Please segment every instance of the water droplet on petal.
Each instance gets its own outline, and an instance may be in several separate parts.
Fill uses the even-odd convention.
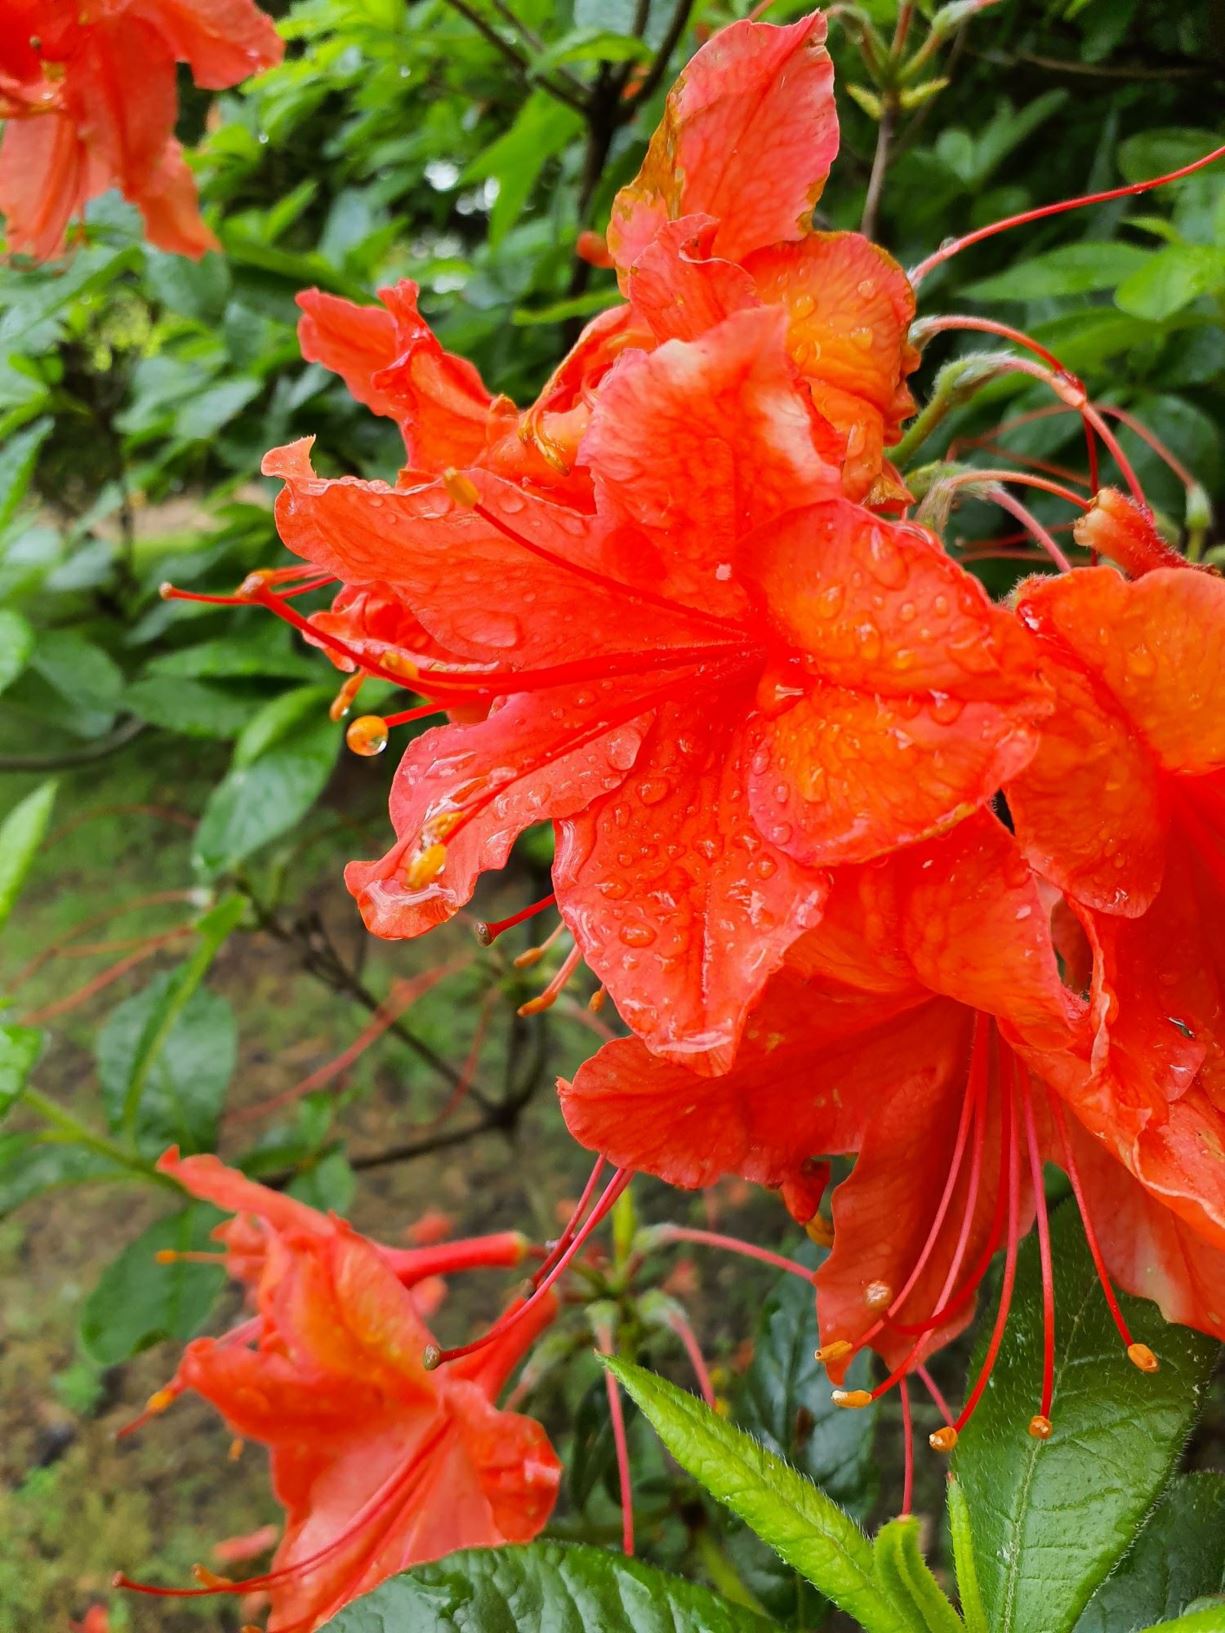
[[[644,948],[652,944],[656,939],[657,934],[654,928],[648,925],[640,923],[633,923],[622,926],[619,932],[619,938],[627,947]]]

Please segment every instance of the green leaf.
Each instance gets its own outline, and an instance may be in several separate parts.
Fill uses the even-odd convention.
[[[324,1633],[524,1633],[528,1628],[546,1633],[769,1633],[770,1624],[752,1612],[715,1595],[710,1590],[631,1559],[591,1547],[538,1542],[529,1546],[461,1551],[387,1581],[370,1594],[351,1603],[325,1625]]]
[[[131,684],[124,695],[124,703],[131,712],[151,724],[189,736],[226,739],[241,732],[251,713],[251,703],[204,683],[184,679],[166,680],[154,677],[148,677]]]
[[[964,1633],[963,1623],[943,1592],[923,1557],[919,1542],[919,1522],[912,1514],[893,1519],[881,1527],[874,1540],[873,1549],[878,1577],[883,1588],[895,1602],[908,1608],[914,1633]]]
[[[231,286],[231,278],[224,256],[209,252],[196,262],[183,256],[147,249],[146,278],[152,295],[171,311],[207,324],[217,322],[222,316]]]
[[[234,745],[233,763],[235,767],[249,766],[269,750],[303,720],[325,710],[334,690],[324,684],[296,687],[271,700],[249,716]]]
[[[34,630],[22,615],[10,609],[0,609],[0,692],[7,688],[26,666],[35,648],[35,637]]]
[[[813,1289],[797,1276],[782,1274],[765,1300],[754,1339],[752,1359],[733,1407],[734,1420],[811,1480],[858,1519],[864,1520],[872,1505],[878,1483],[872,1447],[878,1418],[876,1407],[849,1412],[833,1405],[828,1376],[813,1354],[819,1342]],[[811,1620],[812,1590],[743,1531],[728,1541],[737,1563],[755,1593],[775,1616],[805,1625]],[[848,1387],[859,1387],[869,1382],[869,1357],[861,1354],[853,1364],[847,1379]],[[825,1254],[807,1242],[795,1256],[814,1267]]]
[[[291,741],[273,748],[250,765],[236,765],[210,794],[196,836],[192,861],[201,872],[211,877],[231,869],[262,846],[295,826],[308,812],[328,782],[336,756],[338,737],[337,727],[325,716]]]
[[[215,1249],[210,1232],[225,1216],[213,1207],[195,1202],[178,1213],[158,1220],[126,1247],[106,1269],[82,1308],[79,1330],[82,1346],[91,1359],[101,1366],[117,1365],[162,1339],[188,1340],[202,1328],[226,1279],[223,1267],[193,1262],[158,1263],[158,1251],[197,1252]]]
[[[53,422],[49,417],[36,421],[18,434],[8,437],[0,451],[0,533],[8,525],[28,490],[42,445],[52,430]]]
[[[612,1357],[605,1363],[654,1427],[672,1456],[714,1496],[749,1526],[790,1565],[872,1633],[911,1633],[911,1624],[881,1590],[876,1577],[871,1546],[854,1521],[825,1494],[749,1436],[718,1418],[701,1401],[641,1368]]]
[[[959,1442],[953,1464],[972,1517],[974,1554],[981,1592],[992,1633],[1069,1633],[1092,1594],[1123,1553],[1169,1477],[1195,1415],[1199,1389],[1210,1373],[1218,1347],[1200,1334],[1164,1323],[1154,1305],[1136,1299],[1121,1300],[1134,1336],[1160,1356],[1160,1372],[1144,1375],[1127,1362],[1100,1289],[1075,1207],[1064,1206],[1052,1219],[1057,1345],[1053,1435],[1046,1442],[1028,1436],[1026,1426],[1040,1399],[1042,1359],[1041,1281],[1036,1241],[1032,1237],[1021,1249],[1013,1311],[989,1387]]]
[[[112,1129],[135,1133],[143,1147],[159,1149],[175,1141],[194,1151],[214,1144],[216,1118],[234,1065],[236,1046],[232,1013],[226,999],[197,990],[220,946],[241,918],[245,906],[239,896],[225,898],[196,924],[201,939],[194,953],[178,969],[157,977],[149,986],[112,1012],[97,1041],[97,1061],[107,1119]]]
[[[14,1133],[0,1136],[0,1219],[25,1202],[48,1190],[92,1180],[132,1179],[132,1171],[80,1145],[61,1143],[36,1133]]]
[[[1134,316],[1160,321],[1170,317],[1202,296],[1219,292],[1225,285],[1225,254],[1213,247],[1190,244],[1171,244],[1149,254],[1144,265],[1129,275],[1116,289],[1115,300],[1120,309]]]
[[[2,1024],[0,1028],[0,1121],[20,1098],[41,1050],[42,1032],[13,1024]]]
[[[967,1633],[990,1633],[979,1587],[973,1544],[972,1523],[963,1489],[955,1476],[950,1475],[948,1481],[948,1516],[958,1594]]]
[[[1168,1489],[1133,1547],[1095,1594],[1076,1625],[1074,1633],[1133,1633],[1165,1618],[1177,1617],[1197,1599],[1225,1591],[1225,1474],[1199,1472],[1181,1477]]]
[[[59,716],[64,725],[83,737],[97,737],[110,729],[120,705],[124,682],[122,671],[101,647],[70,630],[42,631],[30,664],[70,707]]]
[[[1144,1633],[1225,1633],[1225,1602],[1220,1601],[1192,1608],[1184,1615],[1172,1621],[1165,1621],[1144,1631]]]
[[[148,673],[198,680],[257,676],[316,679],[320,666],[304,652],[294,649],[285,628],[269,622],[251,626],[241,633],[204,642],[155,658],[148,666]]]
[[[0,826],[0,927],[8,919],[45,834],[56,794],[57,784],[48,780],[31,792],[10,811]]]
[[[473,159],[464,173],[464,179],[492,178],[498,182],[498,194],[490,214],[490,245],[497,246],[518,219],[547,160],[566,146],[582,125],[581,115],[543,91],[536,91],[524,103],[511,128]]]
[[[976,282],[966,287],[963,293],[974,299],[986,301],[1004,300],[1025,301],[1075,295],[1116,288],[1124,279],[1144,266],[1151,257],[1151,251],[1126,243],[1116,242],[1083,242],[1066,245],[1029,260],[1016,263],[1005,272]]]

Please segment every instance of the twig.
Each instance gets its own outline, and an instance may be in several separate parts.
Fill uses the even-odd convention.
[[[146,729],[146,722],[131,716],[109,735],[75,750],[67,750],[51,755],[0,755],[0,772],[35,772],[67,770],[102,759],[120,750]]]
[[[463,17],[530,82],[537,83],[557,99],[582,114],[586,114],[587,104],[583,96],[575,94],[564,85],[536,73],[529,58],[502,35],[466,0],[446,0]]]
[[[875,239],[884,187],[890,156],[890,145],[895,127],[897,108],[895,97],[890,92],[884,101],[875,150],[865,201],[860,230],[864,236]]]

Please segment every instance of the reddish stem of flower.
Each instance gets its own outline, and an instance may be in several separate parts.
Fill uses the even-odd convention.
[[[973,468],[944,479],[944,486],[951,487],[970,485],[976,482],[1015,483],[1031,487],[1063,499],[1083,511],[1090,509],[1090,501],[1064,485],[1047,477],[1026,472],[1000,468]]]
[[[716,1397],[709,1370],[693,1329],[686,1317],[678,1308],[669,1312],[668,1325],[685,1350],[703,1399],[709,1408],[716,1409]]]
[[[942,1392],[937,1385],[926,1366],[920,1365],[915,1369],[915,1373],[919,1378],[943,1419],[946,1425],[951,1428],[953,1423],[951,1410]]]
[[[122,977],[141,962],[152,956],[171,942],[194,933],[194,925],[188,923],[148,938],[142,947],[118,961],[66,996],[21,1017],[21,1025],[36,1025],[71,1011]]]
[[[1065,1169],[1069,1179],[1081,1218],[1083,1231],[1106,1302],[1125,1348],[1130,1350],[1133,1340],[1127,1323],[1119,1306],[1091,1220],[1078,1169],[1073,1153],[1063,1110],[1055,1093],[1048,1090],[1049,1104],[1060,1140]]]
[[[928,273],[965,249],[1007,230],[1047,217],[1123,197],[1134,196],[1178,180],[1209,165],[1225,155],[1225,144],[1189,164],[1159,177],[1042,206],[1004,218],[943,245],[915,267],[909,274],[910,283],[917,288]]]
[[[673,1224],[663,1224],[654,1229],[655,1240],[669,1243],[684,1242],[718,1248],[771,1265],[775,1268],[801,1277],[812,1285],[814,1272],[797,1261],[756,1245],[713,1231]]]

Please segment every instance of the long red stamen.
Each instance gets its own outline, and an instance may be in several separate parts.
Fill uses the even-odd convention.
[[[556,901],[556,893],[551,893],[501,921],[480,921],[475,928],[476,939],[484,946],[489,946],[503,933],[554,905]]]
[[[915,287],[934,269],[965,249],[1007,230],[1057,214],[1123,197],[1134,196],[1178,180],[1203,168],[1225,155],[1225,144],[1187,165],[1161,176],[1137,183],[1053,203],[1013,215],[976,230],[940,247],[909,273],[909,281]]]
[[[1043,1166],[1036,1128],[1030,1089],[1022,1068],[1017,1068],[1021,1078],[1021,1096],[1031,1180],[1034,1196],[1041,1271],[1043,1311],[1043,1376],[1040,1417],[1048,1427],[1053,1398],[1055,1346],[1055,1301],[1049,1221],[1046,1204]]]
[[[902,1502],[900,1512],[903,1517],[910,1514],[912,1505],[914,1466],[914,1447],[911,1403],[908,1377],[903,1377],[900,1382],[899,1391],[901,1410],[904,1457],[904,1472]]]
[[[516,1325],[532,1310],[566,1270],[633,1179],[631,1170],[618,1169],[588,1218],[576,1233],[570,1244],[551,1269],[536,1285],[528,1298],[505,1314],[479,1338],[463,1346],[447,1349],[430,1346],[426,1353],[426,1365],[432,1369],[483,1349]]]
[[[716,1409],[716,1397],[710,1373],[692,1326],[678,1306],[667,1311],[666,1322],[685,1350],[703,1399],[712,1410]]]
[[[949,1430],[936,1432],[932,1439],[935,1449],[948,1450],[970,1419],[988,1384],[1006,1328],[1014,1289],[1019,1232],[1020,1196],[1020,1157],[1014,1089],[1011,1071],[1001,1071],[1005,1102],[1003,1110],[1008,1151],[1008,1211],[1007,1244],[1000,1296],[996,1318],[982,1368],[971,1392]]]
[[[143,946],[118,961],[66,996],[21,1016],[21,1025],[37,1025],[73,1010],[122,977],[142,962],[172,942],[194,933],[194,924],[185,924],[148,938]]]
[[[495,987],[487,993],[481,1003],[468,1052],[461,1067],[458,1078],[438,1113],[423,1125],[421,1132],[426,1135],[446,1124],[470,1093],[475,1080],[493,1012],[500,995]]]
[[[634,1524],[632,1486],[623,1403],[618,1381],[606,1367],[604,1375],[618,1474],[622,1513],[622,1550],[628,1557],[634,1554]],[[607,1324],[599,1324],[596,1332],[598,1349],[602,1355],[609,1356],[614,1353],[612,1332]]]
[[[1026,506],[1001,485],[992,488],[987,496],[996,504],[1020,521],[1061,571],[1072,571],[1071,563],[1047,529],[1043,526]]]
[[[198,1588],[169,1588],[135,1581],[122,1573],[116,1573],[112,1580],[112,1586],[150,1596],[180,1598],[206,1597],[221,1594],[243,1594],[271,1589],[306,1575],[349,1543],[373,1520],[390,1517],[392,1523],[403,1502],[409,1498],[428,1467],[428,1460],[447,1433],[448,1423],[444,1422],[362,1506],[338,1536],[313,1554],[294,1564],[239,1581],[230,1581],[196,1566],[197,1575],[210,1578]],[[380,1540],[386,1529],[380,1529]]]
[[[524,1018],[543,1012],[554,1005],[582,961],[582,953],[580,947],[574,946],[566,956],[558,970],[545,988],[538,995],[519,1006],[517,1013]]]
[[[1105,1299],[1128,1356],[1140,1370],[1153,1371],[1157,1369],[1157,1362],[1148,1346],[1135,1343],[1117,1300],[1092,1222],[1072,1148],[1062,1107],[1054,1092],[1048,1090],[1049,1103],[1060,1139],[1064,1163],[1081,1218],[1084,1234]]]
[[[684,1242],[714,1247],[765,1263],[785,1272],[799,1276],[812,1285],[814,1271],[795,1260],[748,1242],[709,1230],[667,1223],[652,1228],[650,1235],[654,1243]]]
[[[548,1273],[573,1240],[575,1232],[593,1196],[606,1161],[601,1155],[596,1160],[578,1201],[560,1236],[553,1245],[549,1254],[532,1277],[533,1288]]]
[[[951,1428],[953,1419],[951,1410],[944,1396],[925,1365],[920,1365],[915,1369],[915,1373],[919,1378],[943,1419],[946,1425]]]
[[[1080,511],[1087,511],[1090,507],[1090,500],[1049,477],[1022,471],[992,468],[972,468],[943,479],[943,486],[951,488],[985,482],[993,482],[997,484],[1020,484],[1049,493],[1072,504]]]

